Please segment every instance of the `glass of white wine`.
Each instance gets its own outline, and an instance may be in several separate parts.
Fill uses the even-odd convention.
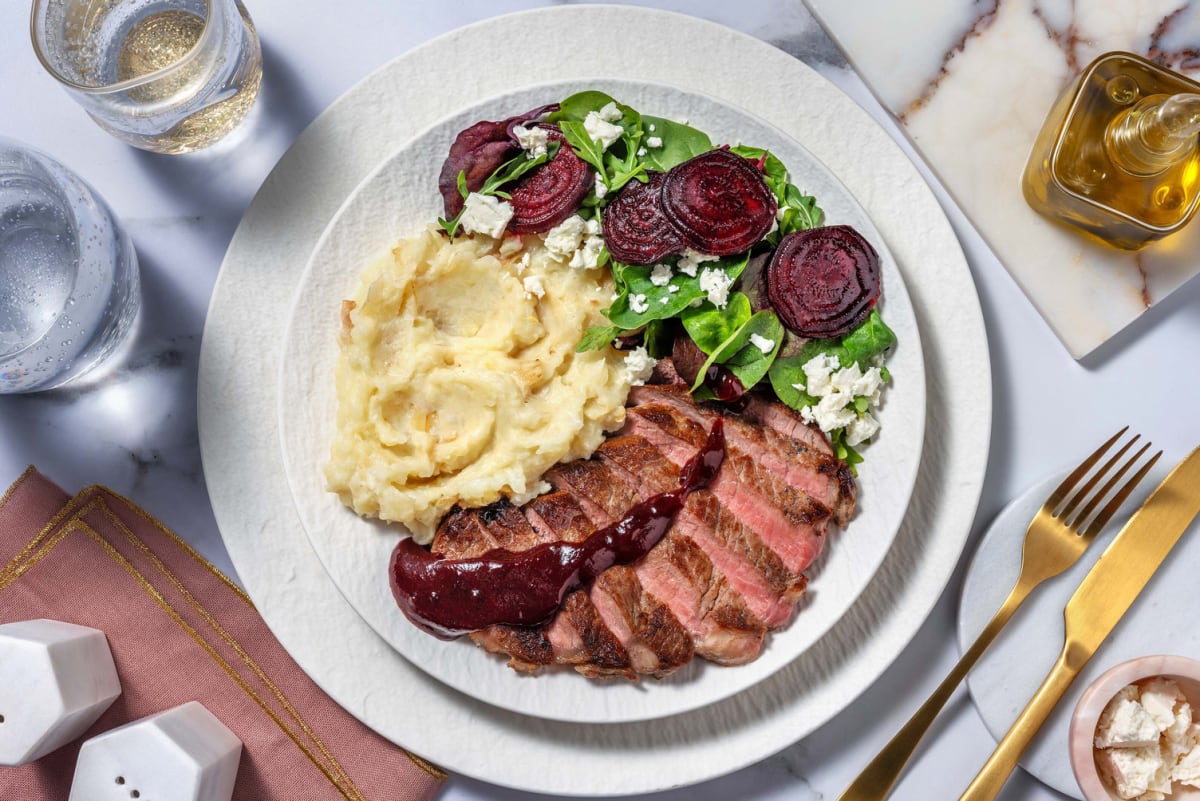
[[[42,64],[104,129],[133,146],[160,153],[184,153],[211,146],[239,125],[253,106],[261,83],[261,49],[255,28],[240,0],[34,0],[31,21],[32,44]]]

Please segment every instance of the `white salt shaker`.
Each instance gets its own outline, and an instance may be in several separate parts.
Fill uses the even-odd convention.
[[[39,619],[0,625],[0,765],[11,766],[28,764],[81,736],[108,708],[122,692],[105,634],[97,629],[53,620]]]
[[[189,702],[172,709],[135,721],[87,740],[80,751],[68,801],[121,801],[140,798],[146,801],[229,801],[232,796],[242,748],[241,740],[199,702]]]

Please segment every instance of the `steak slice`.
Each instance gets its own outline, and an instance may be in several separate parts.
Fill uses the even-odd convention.
[[[850,467],[835,457],[824,434],[806,424],[791,410],[779,403],[756,399],[747,402],[747,409],[757,410],[758,417],[774,419],[792,434],[787,434],[756,419],[722,412],[725,423],[727,442],[782,478],[790,485],[808,494],[829,508],[836,523],[843,527],[854,514],[856,486]],[[686,417],[708,429],[718,413],[694,402],[684,386],[640,386],[632,391],[631,398],[638,404],[661,403],[670,405]]]
[[[644,559],[638,562],[636,568],[618,566],[610,568],[596,579],[589,597],[610,629],[624,645],[636,672],[660,676],[665,675],[690,660],[694,650],[691,638],[674,613],[658,598],[646,591],[640,580],[641,574],[650,575],[643,566]],[[606,526],[624,516],[640,499],[601,462],[590,460],[558,465],[546,473],[546,478],[553,486],[570,494],[596,526]]]
[[[792,487],[752,458],[727,442],[726,456],[718,477],[710,486],[709,490],[780,557],[789,571],[800,574],[816,559],[823,547],[830,510],[814,499]],[[708,434],[700,423],[691,420],[671,405],[650,403],[628,409],[627,426],[649,439],[676,465],[684,465],[702,446]]]
[[[693,534],[704,524],[694,516],[682,510],[662,540],[633,567],[646,590],[667,605],[687,631],[698,654],[719,664],[741,664],[752,660],[761,652],[767,623],[756,616]],[[596,453],[638,500],[679,486],[679,470],[645,440],[634,436],[623,436],[604,442]],[[710,531],[705,539],[720,548]],[[790,615],[791,605],[784,603],[783,614]]]

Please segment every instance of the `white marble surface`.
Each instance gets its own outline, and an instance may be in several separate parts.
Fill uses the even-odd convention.
[[[347,0],[334,12],[314,0],[258,0],[249,7],[263,37],[266,68],[262,100],[243,141],[229,152],[181,157],[153,156],[129,149],[106,136],[39,69],[28,44],[25,4],[0,5],[0,134],[35,143],[84,175],[105,195],[131,231],[142,261],[146,314],[129,358],[92,386],[41,395],[0,397],[0,483],[8,483],[31,461],[70,490],[99,481],[131,497],[169,524],[223,568],[232,572],[209,508],[198,453],[195,416],[196,362],[204,314],[224,250],[242,212],[275,161],[304,126],[348,87],[398,53],[447,30],[485,17],[545,3],[512,0],[392,4]],[[971,225],[935,183],[968,255],[988,323],[995,390],[991,458],[976,528],[981,530],[1007,500],[1092,448],[1101,435],[1127,421],[1162,445],[1175,461],[1200,442],[1199,373],[1192,368],[1200,341],[1200,282],[1187,283],[1081,362],[1074,361]],[[933,687],[958,655],[953,633],[959,583],[957,576],[930,618],[886,675],[840,717],[798,744],[778,743],[779,754],[732,776],[653,797],[657,799],[832,799]],[[758,0],[733,6],[714,0],[645,3],[704,16],[769,40],[813,66],[858,100],[899,140],[904,136],[817,25],[795,0]],[[966,696],[959,695],[893,795],[899,799],[953,798],[967,784],[994,744]],[[523,794],[453,777],[442,795],[448,801],[521,798]],[[1062,797],[1017,774],[1001,798],[1049,801]],[[915,40],[904,51],[925,52]]]
[[[1193,225],[1133,255],[1098,245],[1036,214],[1023,200],[1020,181],[1033,141],[1058,93],[1096,57],[1113,49],[1140,53],[1195,79],[1200,73],[1200,5],[1194,0],[1149,0],[1132,4],[1108,0],[1017,0],[1013,2],[911,0],[847,3],[840,0],[806,0],[887,109],[893,113],[1020,286],[1077,359],[1089,353],[1200,272],[1200,225]]]

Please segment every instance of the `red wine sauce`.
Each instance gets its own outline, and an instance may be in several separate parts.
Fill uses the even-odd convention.
[[[664,535],[689,493],[706,487],[716,476],[725,455],[722,419],[716,419],[704,448],[685,464],[678,489],[657,494],[634,506],[620,521],[596,531],[580,543],[550,542],[519,552],[496,549],[474,558],[448,559],[437,556],[408,538],[401,541],[393,552],[389,568],[391,592],[402,611],[417,626],[440,638],[449,639],[496,624],[535,625],[553,616],[567,593],[615,564],[630,564],[645,555]]]

